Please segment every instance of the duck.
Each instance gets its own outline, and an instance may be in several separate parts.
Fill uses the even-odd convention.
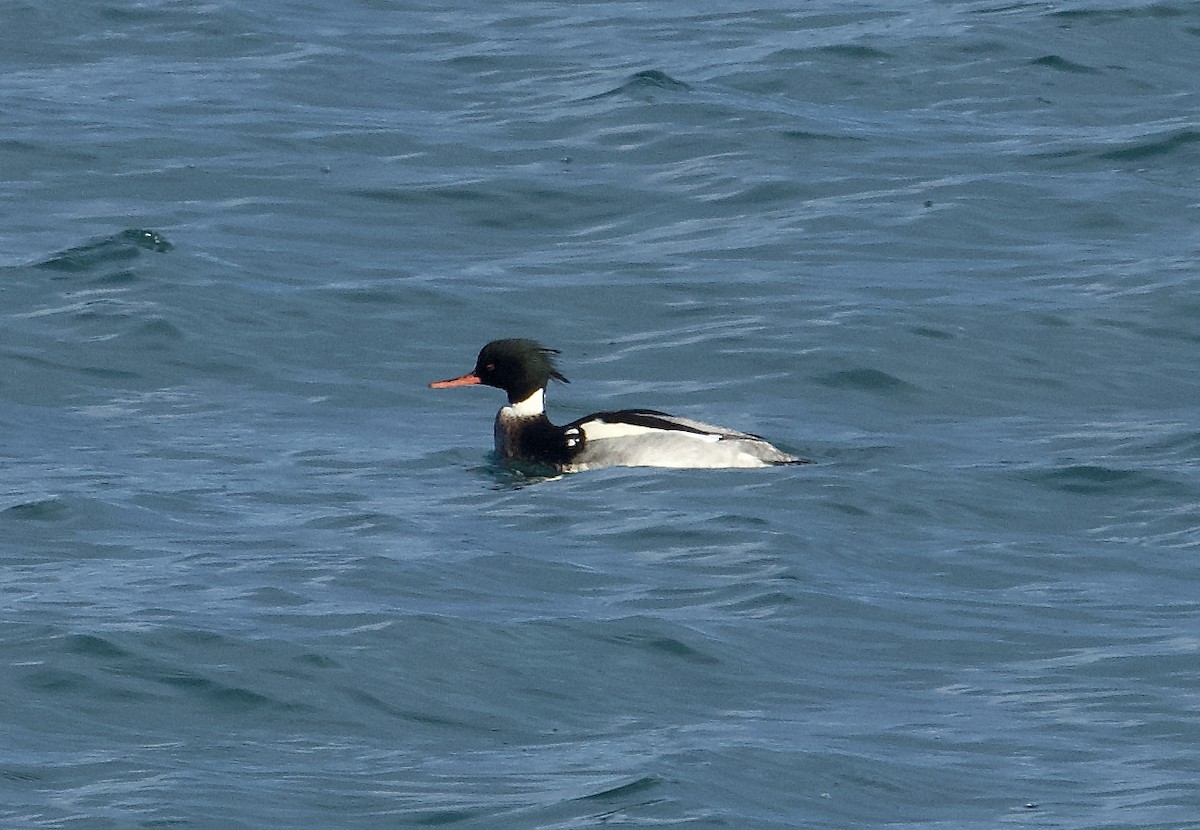
[[[529,338],[495,339],[480,350],[473,370],[465,375],[430,383],[429,388],[442,389],[481,385],[495,387],[505,392],[509,403],[498,411],[494,424],[495,453],[501,458],[568,473],[614,466],[680,468],[751,468],[809,463],[805,460],[782,450],[759,436],[651,409],[628,409],[596,412],[561,426],[551,423],[545,412],[546,388],[552,380],[569,383],[555,363],[560,352]]]

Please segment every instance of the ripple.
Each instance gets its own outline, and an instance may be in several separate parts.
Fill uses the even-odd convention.
[[[1094,464],[1081,464],[1061,467],[1048,471],[1035,473],[1029,476],[1030,480],[1060,491],[1084,495],[1143,495],[1152,494],[1176,496],[1186,493],[1187,489],[1182,483],[1166,476],[1134,469],[1126,469]]]
[[[1060,56],[1051,54],[1031,60],[1029,65],[1072,74],[1101,74],[1099,70],[1092,67],[1070,61]]]
[[[887,393],[891,394],[915,389],[915,387],[903,380],[883,371],[869,368],[859,368],[831,372],[813,377],[813,381],[824,386],[835,388],[855,389],[865,391]]]
[[[1141,161],[1182,152],[1200,143],[1200,130],[1190,129],[1181,129],[1149,136],[1130,142],[1118,149],[1100,153],[1098,157],[1105,160],[1118,161]]]

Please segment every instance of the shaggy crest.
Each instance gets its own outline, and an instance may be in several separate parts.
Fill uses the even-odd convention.
[[[548,348],[531,339],[516,338],[493,341],[484,346],[478,356],[474,372],[484,384],[508,390],[510,402],[522,401],[553,379],[568,383],[568,379],[558,371],[554,361],[560,350]]]

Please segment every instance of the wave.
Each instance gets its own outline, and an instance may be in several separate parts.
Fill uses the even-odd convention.
[[[583,100],[594,100],[624,95],[644,98],[655,92],[662,91],[682,93],[692,91],[693,87],[686,83],[678,80],[659,70],[644,70],[633,74],[623,83],[613,89],[589,97]]]
[[[96,239],[82,245],[64,250],[36,263],[34,267],[63,272],[85,272],[107,265],[131,260],[141,256],[143,251],[166,253],[174,247],[162,234],[152,230],[131,228],[107,237]]]

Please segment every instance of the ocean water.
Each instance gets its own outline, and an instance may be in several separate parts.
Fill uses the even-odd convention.
[[[287,3],[15,1],[4,5],[0,50],[0,827],[923,828],[1197,828],[1200,824],[1200,269],[1200,5],[1186,0],[764,2],[744,11],[713,3]],[[427,382],[468,371],[480,345],[497,336],[532,336],[558,349],[569,384],[550,388],[550,416],[561,422],[604,408],[649,406],[762,434],[814,464],[752,471],[602,470],[548,481],[526,478],[490,457],[496,389],[429,391]]]

